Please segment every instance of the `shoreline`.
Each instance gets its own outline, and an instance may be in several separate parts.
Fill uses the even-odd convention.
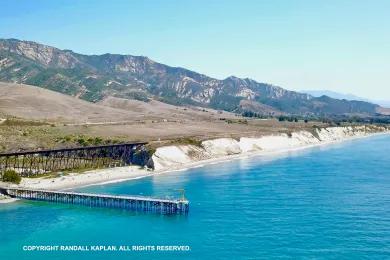
[[[63,176],[52,178],[43,177],[39,178],[24,178],[21,184],[17,185],[5,185],[9,187],[16,187],[37,189],[60,190],[68,190],[90,186],[103,185],[133,180],[157,175],[166,174],[172,172],[183,171],[195,168],[204,167],[208,165],[216,164],[228,161],[254,157],[259,156],[269,156],[282,155],[286,153],[322,146],[342,143],[348,141],[377,136],[390,134],[390,132],[386,131],[384,132],[370,133],[363,135],[350,136],[339,140],[325,141],[293,147],[271,151],[266,151],[262,150],[258,151],[248,152],[217,157],[185,163],[154,171],[140,168],[139,166],[131,166],[102,169],[87,171],[83,173],[72,173]],[[5,203],[3,198],[3,202],[0,203]]]
[[[390,132],[383,132],[381,133],[374,133],[362,136],[356,136],[348,138],[342,140],[338,140],[326,142],[321,142],[314,144],[309,144],[302,146],[288,148],[279,150],[271,151],[262,151],[248,152],[237,154],[230,155],[198,161],[185,164],[167,169],[156,171],[157,174],[161,174],[173,172],[183,171],[195,168],[199,168],[232,160],[238,160],[242,159],[255,157],[260,156],[271,156],[282,155],[286,153],[298,151],[318,147],[343,143],[348,141],[352,141],[361,139],[390,134]]]

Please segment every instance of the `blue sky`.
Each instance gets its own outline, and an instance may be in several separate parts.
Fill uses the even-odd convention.
[[[148,56],[152,59],[173,66],[181,66],[220,79],[233,75],[240,77],[249,77],[261,82],[271,83],[291,90],[312,89],[327,89],[344,93],[351,93],[372,99],[390,99],[390,1],[342,1],[289,0],[225,1],[148,0],[108,1],[59,0],[53,1],[33,0],[6,1],[0,0],[0,38],[13,38],[35,41],[63,49],[67,49],[86,54],[116,53]]]

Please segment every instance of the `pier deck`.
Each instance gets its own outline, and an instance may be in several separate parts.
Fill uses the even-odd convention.
[[[189,201],[181,199],[177,200],[163,199],[139,196],[125,196],[107,195],[84,193],[58,191],[38,190],[28,189],[6,188],[1,188],[0,192],[15,198],[40,201],[46,201],[59,203],[63,203],[83,205],[91,207],[98,207],[117,208],[135,211],[151,212],[163,214],[187,214],[189,209]]]

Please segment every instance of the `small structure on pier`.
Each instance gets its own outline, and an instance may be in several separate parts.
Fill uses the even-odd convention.
[[[15,198],[40,201],[44,201],[83,205],[93,207],[97,207],[116,208],[128,210],[158,213],[163,214],[187,214],[189,210],[189,204],[188,200],[178,199],[179,200],[162,199],[139,196],[126,196],[106,195],[83,193],[58,191],[36,190],[28,189],[6,188],[0,188],[0,192],[11,197]]]
[[[143,161],[138,159],[136,155],[148,153],[145,150],[146,142],[140,142],[136,143],[132,143],[96,146],[61,149],[43,150],[26,152],[6,153],[0,154],[0,178],[3,171],[10,169],[14,170],[23,177],[28,177],[44,173],[65,170],[92,168],[100,168],[131,165],[134,164],[143,166]]]

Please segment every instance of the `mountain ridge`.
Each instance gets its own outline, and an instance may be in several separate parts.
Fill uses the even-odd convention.
[[[28,84],[46,88],[90,101],[96,102],[109,96],[146,101],[150,99],[154,99],[177,105],[194,105],[235,112],[240,112],[248,110],[262,114],[275,115],[283,113],[288,114],[314,115],[351,114],[376,114],[379,106],[368,102],[339,100],[330,98],[314,97],[308,94],[291,91],[270,84],[262,83],[247,78],[243,79],[232,76],[220,80],[180,67],[172,67],[152,60],[144,56],[137,56],[116,54],[88,55],[76,53],[70,50],[64,50],[30,41],[22,41],[15,39],[0,39],[0,81]]]
[[[349,93],[345,94],[334,91],[328,90],[302,90],[298,92],[305,93],[311,95],[315,97],[319,97],[323,95],[329,96],[329,97],[337,99],[345,99],[350,101],[352,100],[363,101],[372,103],[377,104],[383,107],[389,108],[390,106],[390,100],[377,100],[373,99],[365,98]]]

